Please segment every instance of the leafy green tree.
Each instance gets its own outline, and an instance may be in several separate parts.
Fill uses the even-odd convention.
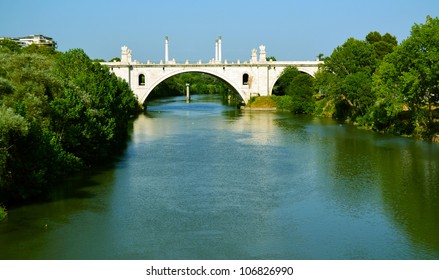
[[[282,96],[286,94],[287,90],[288,87],[296,76],[300,74],[300,71],[295,67],[290,66],[284,69],[280,77],[276,83],[273,89],[273,95]]]
[[[1,40],[0,41],[0,53],[3,52],[12,52],[17,53],[21,51],[21,49],[20,45],[16,42],[9,39],[3,39]]]
[[[76,49],[66,52],[57,59],[54,73],[64,82],[64,89],[51,104],[54,129],[66,149],[81,158],[87,163],[92,163],[108,156],[111,151],[111,146],[123,143],[126,138],[127,127],[130,116],[136,114],[139,110],[138,103],[128,85],[109,72],[107,68],[91,60],[83,50]]]
[[[370,75],[373,73],[377,65],[376,55],[373,47],[362,40],[358,40],[350,37],[342,46],[336,47],[331,55],[325,59],[324,68],[330,72],[341,78],[344,78],[350,74],[353,74],[361,71]]]
[[[315,102],[313,96],[313,78],[307,74],[303,73],[298,73],[300,74],[296,75],[288,86],[286,90],[286,95],[291,97],[292,104],[291,111],[297,114],[310,114],[314,112]]]
[[[39,52],[43,49],[35,48],[20,52],[0,52],[0,203],[19,202],[37,197],[47,192],[48,187],[65,175],[108,158],[119,147],[125,143],[131,117],[137,114],[140,108],[136,99],[126,82],[118,78],[105,67],[89,59],[82,50],[73,50],[63,54],[54,54]]]
[[[10,82],[10,81],[2,77],[0,77],[0,96],[11,94],[14,92],[14,88]]]
[[[42,46],[34,44],[31,44],[31,45],[24,47],[22,50],[23,53],[36,54],[40,54],[46,56],[54,56],[58,54],[59,52],[56,51],[55,48],[54,48],[50,46],[46,46],[42,45]]]
[[[370,106],[374,105],[375,98],[371,90],[372,82],[370,74],[363,72],[358,72],[349,75],[345,78],[341,87],[342,90],[345,94],[346,98],[352,107],[353,112],[352,113],[353,116],[362,116],[366,114]]]
[[[335,102],[335,107],[334,118],[341,120],[350,119],[355,120],[363,116],[374,103],[374,96],[371,90],[371,77],[378,64],[376,52],[373,45],[364,41],[350,38],[343,45],[336,48],[330,56],[325,58],[325,62],[316,75],[316,84],[319,90]],[[378,34],[373,33],[369,36],[371,40],[375,40]]]
[[[295,67],[286,67],[276,83],[273,91],[273,95],[279,96],[275,98],[278,109],[289,110],[295,113],[302,114],[304,113],[309,114],[313,113],[315,105],[315,101],[313,97],[314,79],[309,75],[301,72]]]
[[[29,129],[29,123],[21,116],[15,114],[13,110],[2,105],[0,108],[0,197],[6,197],[12,186],[13,178],[12,179],[13,173],[9,163],[19,151],[15,143],[20,138],[27,136]]]
[[[386,111],[386,116],[391,117],[395,117],[405,110],[403,106],[407,106],[413,118],[412,122],[419,135],[426,137],[438,131],[433,118],[433,110],[438,106],[439,92],[439,19],[437,18],[432,18],[425,24],[414,24],[411,31],[411,35],[396,48],[394,52],[385,57],[382,64],[374,77],[374,90],[378,97],[378,104],[386,104],[376,107]],[[380,116],[385,115],[381,113]]]
[[[392,52],[393,50],[398,44],[396,37],[391,35],[388,33],[384,34],[386,35],[381,35],[379,32],[375,31],[374,32],[370,32],[366,37],[366,42],[372,45],[376,51],[377,59],[382,60],[385,56],[386,55]]]

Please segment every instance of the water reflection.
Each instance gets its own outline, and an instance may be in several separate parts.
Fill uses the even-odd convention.
[[[388,210],[389,215],[394,219],[401,229],[408,234],[413,241],[420,247],[420,250],[427,250],[426,254],[430,254],[436,257],[439,250],[439,167],[438,163],[439,153],[437,147],[431,145],[431,144],[407,140],[408,141],[387,141],[380,144],[379,151],[380,149],[378,165],[382,182],[384,200]]]
[[[183,97],[149,104],[148,112],[135,120],[132,136],[124,155],[111,167],[76,181],[71,181],[66,193],[59,193],[53,201],[10,210],[8,222],[0,224],[0,259],[61,259],[439,259],[439,146],[402,138],[381,135],[329,120],[271,112],[246,112],[223,106],[217,101],[195,96],[188,105]]]

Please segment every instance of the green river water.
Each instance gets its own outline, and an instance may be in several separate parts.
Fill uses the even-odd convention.
[[[208,96],[195,96],[190,104],[186,104],[183,97],[169,98],[150,103],[147,112],[134,121],[131,137],[126,149],[116,162],[107,167],[67,180],[50,201],[9,209],[8,219],[0,223],[0,259],[325,259],[439,259],[439,145],[366,131],[328,119],[298,116],[287,113],[242,111],[221,104],[220,98]]]

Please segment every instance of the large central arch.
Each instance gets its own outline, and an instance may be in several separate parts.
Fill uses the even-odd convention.
[[[180,74],[189,73],[202,73],[210,75],[215,77],[221,80],[230,86],[239,95],[242,100],[245,100],[245,94],[241,89],[239,85],[229,79],[224,75],[219,74],[217,71],[213,71],[210,69],[199,67],[201,68],[189,68],[177,69],[163,75],[158,79],[153,82],[149,87],[145,88],[145,90],[141,92],[140,99],[141,104],[145,103],[147,98],[156,87],[167,79]]]

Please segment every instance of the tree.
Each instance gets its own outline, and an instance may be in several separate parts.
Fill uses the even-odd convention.
[[[286,95],[291,97],[292,104],[291,111],[297,114],[309,114],[313,113],[314,109],[313,88],[313,78],[307,74],[303,73],[298,73],[300,74],[296,75],[288,86],[286,90]]]
[[[379,32],[375,31],[374,32],[370,32],[366,37],[366,42],[370,44],[374,47],[377,57],[378,60],[382,60],[387,54],[391,53],[398,43],[396,37],[391,35],[388,33],[382,36]]]
[[[371,77],[378,64],[377,56],[373,45],[364,41],[350,38],[342,45],[336,48],[330,56],[325,58],[325,64],[319,70],[316,75],[316,84],[319,88],[318,89],[330,98],[335,104],[334,118],[342,120],[350,118],[354,120],[364,115],[369,107],[373,104],[374,100],[373,94],[371,90]],[[377,34],[373,33],[369,36],[369,40],[376,40]]]
[[[300,74],[300,71],[296,68],[298,67],[288,66],[290,67],[285,68],[282,73],[280,77],[276,83],[273,89],[273,95],[276,95],[281,96],[285,95],[288,87],[295,77]]]
[[[374,71],[377,65],[376,55],[373,47],[369,44],[363,41],[352,38],[349,38],[342,46],[336,47],[331,55],[325,59],[324,68],[328,71],[333,73],[340,78],[344,78],[348,75],[361,71],[371,75]]]
[[[29,130],[29,123],[21,116],[15,114],[13,110],[4,106],[0,106],[0,197],[6,197],[6,193],[9,192],[13,181],[11,168],[9,164],[14,155],[18,153],[17,147],[15,144],[18,139],[27,135]]]
[[[1,40],[0,41],[0,52],[16,52],[16,53],[21,51],[20,45],[16,42],[9,39],[3,39]]]
[[[313,113],[314,109],[313,87],[314,79],[309,75],[301,72],[295,67],[290,66],[285,68],[275,85],[273,91],[273,95],[278,95],[275,99],[277,103],[277,107],[280,109],[288,110],[299,114],[306,113],[308,114]]]
[[[377,94],[379,98],[378,102],[390,101],[384,108],[390,116],[394,116],[403,110],[402,106],[406,104],[413,116],[413,123],[419,134],[429,137],[438,130],[433,121],[433,109],[438,106],[439,94],[439,23],[439,18],[430,18],[426,24],[414,24],[411,31],[411,35],[398,46],[395,51],[384,58],[384,61],[377,72],[374,78],[374,90]]]
[[[76,155],[88,164],[97,162],[107,157],[111,152],[111,147],[125,142],[127,131],[127,127],[130,116],[136,115],[139,110],[138,102],[126,83],[120,80],[113,74],[109,74],[109,70],[100,64],[91,60],[83,50],[75,49],[67,52],[57,58],[54,72],[63,82],[64,89],[51,103],[53,129],[57,134],[67,151]]]
[[[31,44],[31,45],[24,47],[22,50],[23,53],[36,54],[40,54],[46,56],[54,56],[58,54],[54,47],[41,45],[42,46],[35,44]]]
[[[0,52],[0,203],[7,204],[32,199],[46,193],[47,189],[66,175],[106,159],[112,155],[116,149],[124,144],[127,137],[130,118],[138,113],[139,105],[127,83],[110,73],[109,69],[93,61],[81,50],[72,50],[65,53],[52,55],[41,51],[40,46],[17,52]]]

